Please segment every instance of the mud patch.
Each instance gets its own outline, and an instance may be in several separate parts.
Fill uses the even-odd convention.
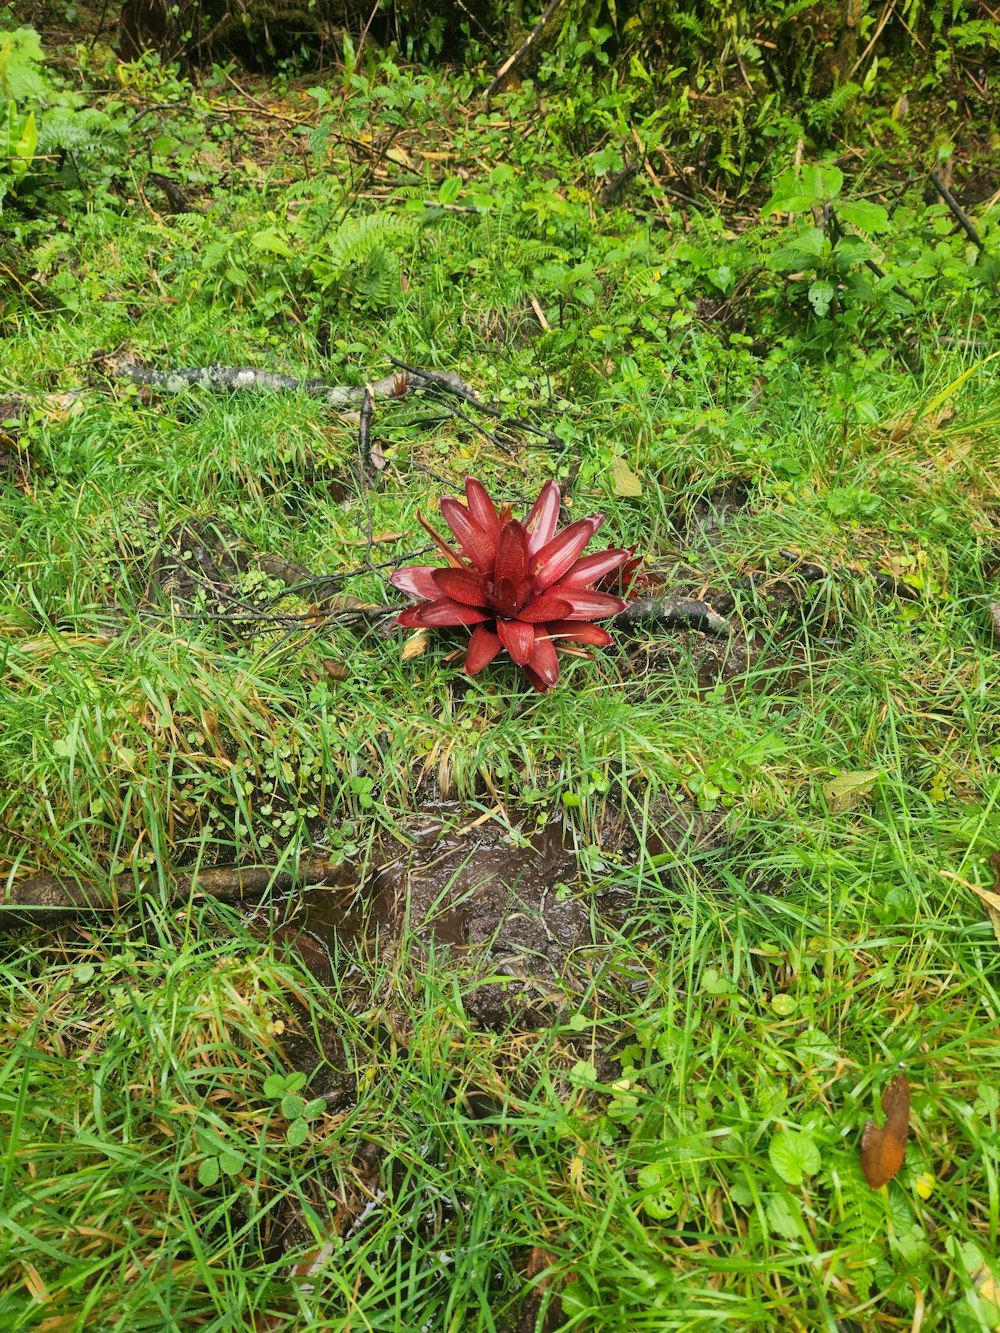
[[[565,1001],[567,958],[577,950],[591,948],[597,943],[592,904],[600,908],[602,895],[581,895],[578,859],[558,824],[527,832],[513,831],[492,820],[473,827],[458,828],[458,807],[444,805],[424,813],[405,831],[410,845],[387,859],[352,897],[337,889],[308,889],[299,906],[276,931],[323,985],[344,980],[344,969],[358,968],[357,980],[400,952],[405,940],[414,940],[419,951],[447,948],[456,962],[473,974],[464,1002],[468,1018],[479,1027],[532,1029],[550,1021]]]
[[[592,955],[606,950],[612,934],[636,916],[635,890],[613,872],[616,865],[634,865],[640,856],[682,858],[716,849],[724,843],[723,814],[705,814],[686,802],[664,800],[652,811],[643,849],[636,831],[620,820],[588,835],[603,857],[596,888],[584,883],[571,829],[559,822],[515,830],[492,818],[461,826],[461,807],[447,802],[423,811],[404,832],[409,844],[390,855],[357,887],[318,887],[258,911],[257,920],[290,954],[298,957],[322,985],[358,993],[344,998],[359,1012],[373,1004],[370,987],[381,966],[416,948],[417,956],[447,950],[463,979],[463,1003],[468,1019],[479,1028],[533,1030],[551,1023],[593,980]]]

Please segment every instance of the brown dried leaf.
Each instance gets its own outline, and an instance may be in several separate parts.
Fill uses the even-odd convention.
[[[417,629],[405,642],[402,649],[402,657],[404,661],[412,660],[422,655],[426,650],[429,640],[429,632],[425,629]]]

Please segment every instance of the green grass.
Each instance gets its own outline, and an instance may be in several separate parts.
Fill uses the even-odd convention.
[[[260,191],[218,190],[219,214],[163,219],[106,204],[48,245],[51,308],[7,314],[0,393],[25,396],[27,478],[0,480],[0,872],[12,879],[45,872],[97,881],[132,872],[144,887],[118,914],[0,938],[0,1327],[57,1330],[516,1330],[539,1272],[540,1310],[560,1298],[564,1329],[981,1329],[1000,1324],[988,1292],[999,1280],[997,939],[968,883],[990,886],[989,856],[1000,843],[997,657],[985,628],[996,591],[999,453],[995,362],[954,390],[948,417],[924,409],[979,358],[940,340],[967,326],[986,341],[985,298],[936,280],[930,316],[915,336],[873,314],[871,332],[805,322],[760,290],[772,346],[755,350],[698,318],[680,218],[656,231],[636,208],[595,217],[578,185],[560,194],[540,168],[578,169],[550,146],[538,161],[515,135],[505,150],[521,172],[505,212],[421,218],[391,175],[378,205],[413,221],[404,241],[362,279],[322,280],[237,236],[243,287],[204,260],[210,241],[285,218],[297,160],[276,161]],[[381,573],[362,570],[370,523],[376,563],[423,548],[416,516],[472,470],[515,504],[531,499],[545,478],[576,476],[573,513],[605,512],[608,541],[635,544],[672,581],[731,590],[755,648],[747,671],[699,690],[700,637],[654,630],[573,667],[541,698],[502,665],[466,682],[439,643],[406,662],[398,639],[340,619],[299,633],[231,637],[197,609],[149,604],[150,563],[170,530],[185,518],[223,523],[241,547],[347,577],[338,590],[378,603],[396,599]],[[538,1026],[477,1027],[468,1010],[482,970],[411,935],[376,959],[355,938],[333,939],[335,987],[320,987],[284,940],[286,906],[255,914],[167,892],[171,870],[220,860],[294,858],[331,829],[370,870],[406,837],[411,814],[437,795],[461,803],[462,819],[567,820],[594,933],[547,986]],[[246,363],[355,380],[386,373],[385,355],[449,369],[565,438],[563,451],[519,440],[509,456],[423,398],[379,406],[373,427],[390,465],[363,502],[351,478],[358,426],[299,396],[153,398],[87,376],[90,355],[120,342],[158,364]],[[878,1192],[861,1175],[859,1134],[900,1067],[912,1082],[911,1138],[903,1171]],[[316,1048],[314,1088],[341,1087],[299,1137],[267,1077],[289,1069],[288,1036]],[[698,498],[738,479],[749,501],[717,540],[687,524]],[[722,834],[671,855],[661,837],[676,809],[724,819]],[[481,189],[498,142],[489,125],[471,125],[455,138]],[[858,805],[832,813],[822,789],[838,773],[880,772]],[[778,600],[789,548],[825,565],[827,578]],[[780,1162],[787,1131],[805,1134],[814,1154],[800,1178]],[[612,458],[620,453],[642,480],[640,497],[614,495]],[[910,581],[910,601],[879,592],[876,571]],[[555,263],[596,273],[582,299]],[[844,413],[846,375],[866,409]],[[721,260],[729,252],[711,224],[699,224]],[[531,295],[547,309],[549,332],[532,322]],[[601,917],[605,889],[630,908]],[[321,480],[326,467],[344,481],[346,501]],[[328,659],[348,664],[349,680],[329,679]],[[387,296],[393,262],[409,275]],[[69,408],[48,394],[81,391]]]

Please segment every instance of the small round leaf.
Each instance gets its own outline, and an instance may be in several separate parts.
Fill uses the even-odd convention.
[[[220,1164],[218,1156],[204,1158],[199,1166],[197,1175],[199,1183],[205,1188],[210,1188],[216,1184],[220,1175]]]
[[[811,1176],[819,1170],[822,1156],[811,1135],[803,1131],[781,1130],[774,1135],[769,1146],[769,1157],[772,1166],[782,1180],[789,1185],[798,1186],[806,1176]]]
[[[309,1136],[309,1130],[307,1122],[303,1119],[295,1119],[288,1127],[285,1138],[287,1143],[293,1147],[300,1147],[305,1143]]]

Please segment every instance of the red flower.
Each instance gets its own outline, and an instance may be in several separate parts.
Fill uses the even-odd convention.
[[[423,600],[399,614],[397,623],[406,627],[439,628],[465,626],[473,627],[464,666],[469,675],[478,673],[504,649],[543,693],[559,678],[557,646],[564,644],[605,646],[611,642],[610,633],[589,622],[620,613],[626,600],[591,586],[621,569],[633,553],[618,547],[582,557],[582,552],[603,522],[603,515],[578,520],[557,534],[560,492],[555,482],[547,481],[524,524],[512,518],[508,508],[497,509],[479,480],[466,478],[467,506],[452,497],[441,498],[440,509],[458,544],[458,553],[418,514],[420,520],[448,562],[447,567],[411,566],[399,570],[390,579],[394,586]]]

